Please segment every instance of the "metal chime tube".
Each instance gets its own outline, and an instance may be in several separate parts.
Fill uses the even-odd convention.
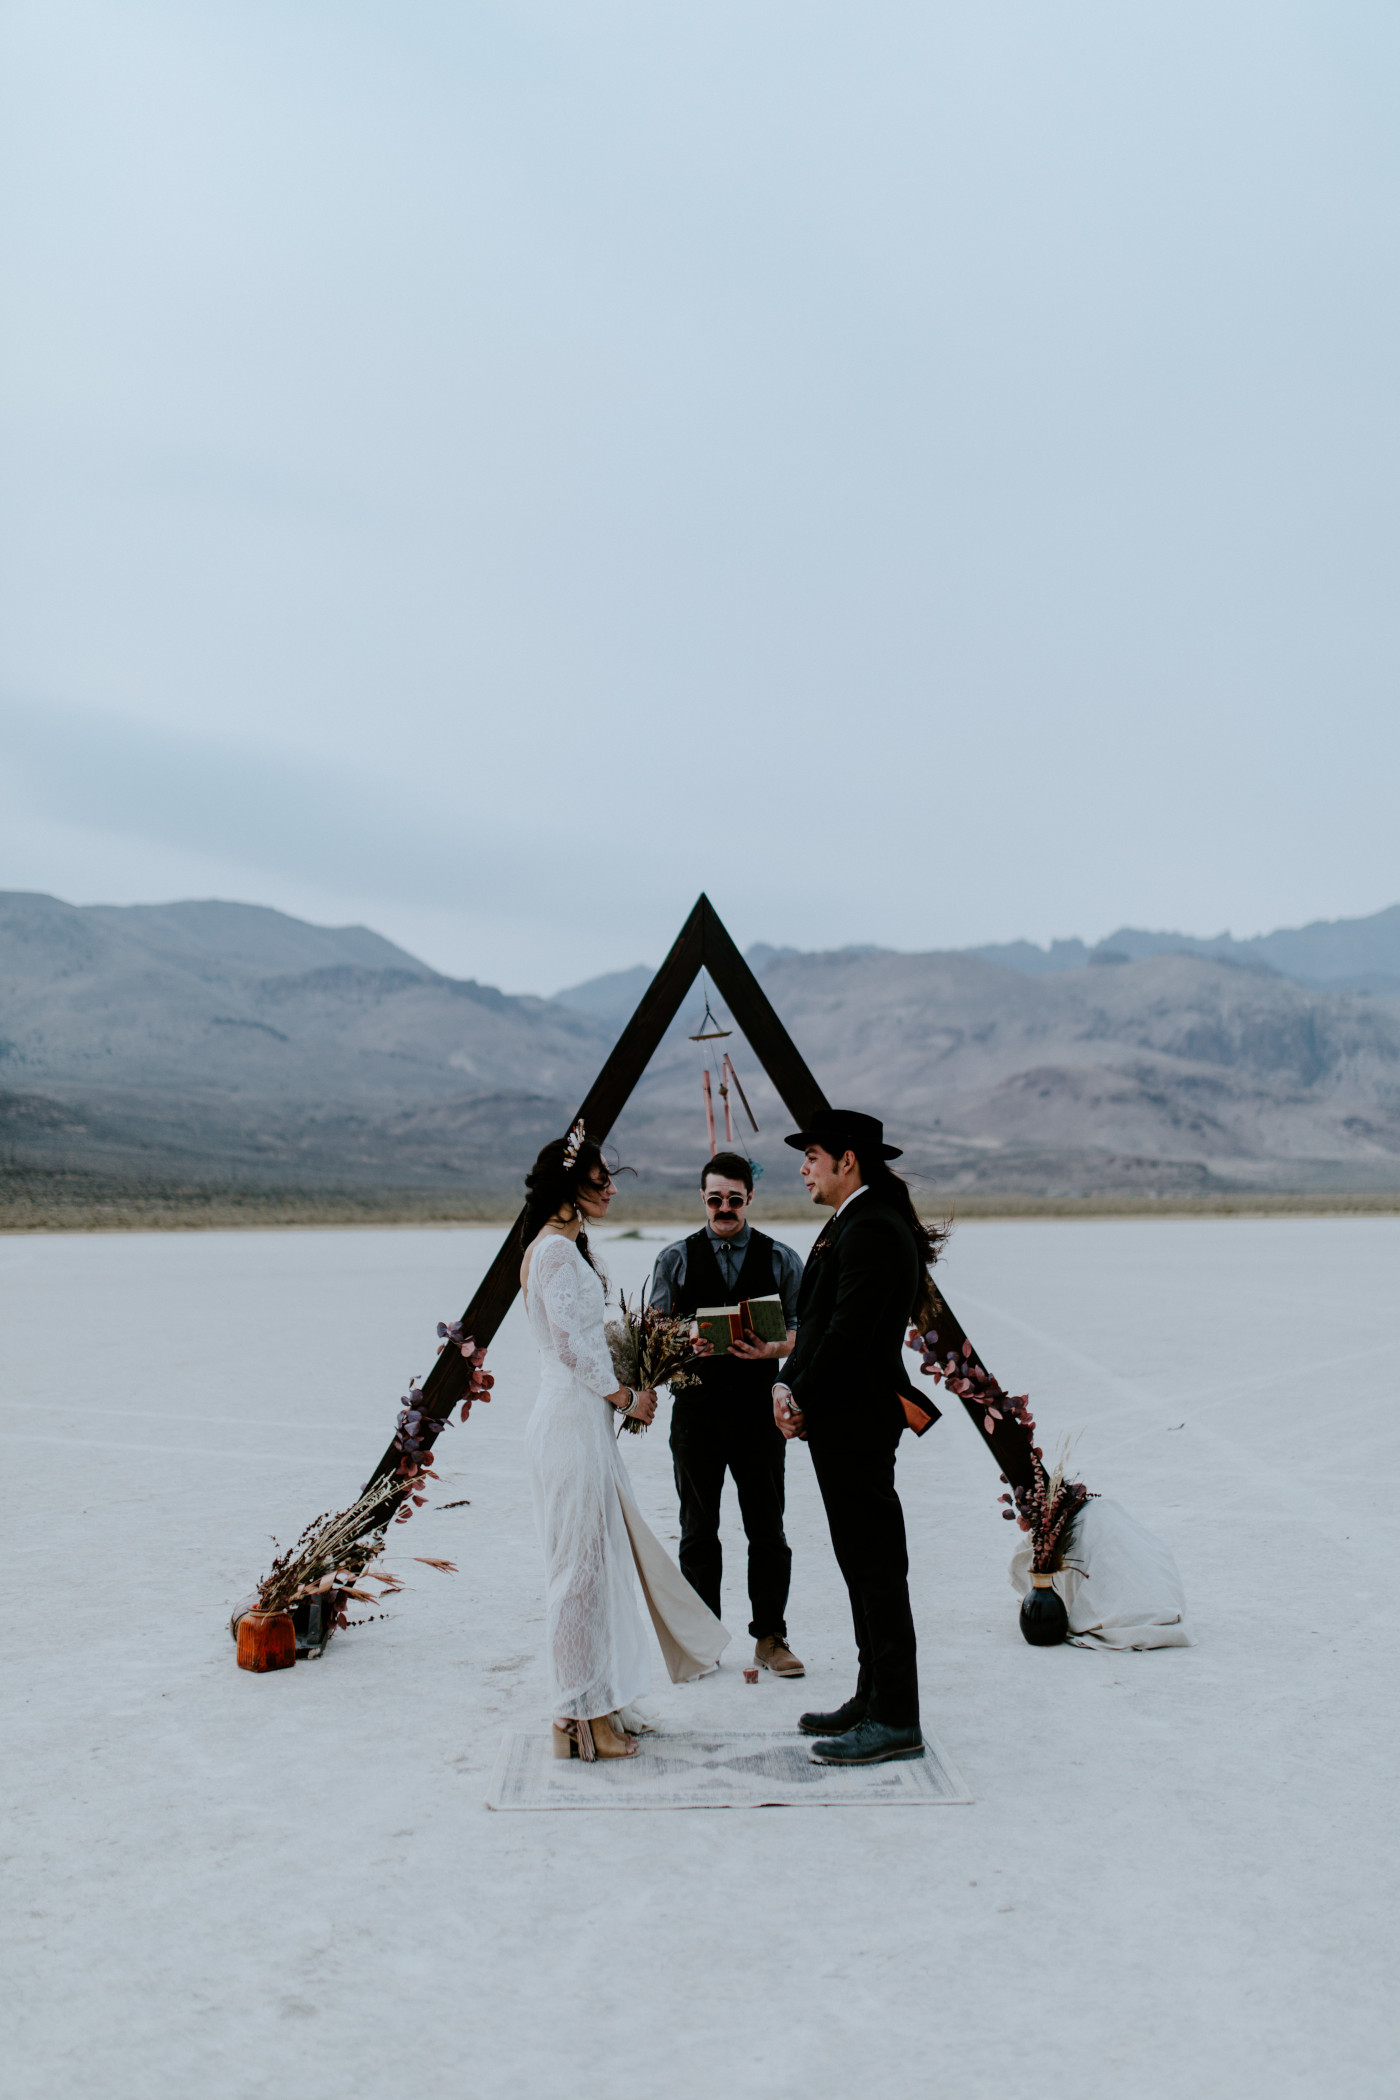
[[[715,1118],[710,1073],[707,1067],[702,1072],[702,1083],[709,1144],[710,1156],[714,1157],[717,1150]]]

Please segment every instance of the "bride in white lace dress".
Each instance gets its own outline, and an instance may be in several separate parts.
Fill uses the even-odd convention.
[[[656,1393],[618,1387],[604,1330],[605,1286],[590,1257],[583,1222],[604,1217],[615,1189],[600,1148],[583,1135],[582,1126],[544,1148],[526,1181],[525,1247],[520,1274],[528,1318],[542,1358],[542,1386],[525,1434],[535,1512],[546,1561],[547,1655],[557,1756],[628,1756],[637,1750],[624,1713],[650,1683],[649,1648],[636,1593],[639,1578],[671,1678],[683,1682],[712,1670],[729,1636],[647,1527],[636,1507],[617,1442],[620,1416],[627,1413],[649,1422],[656,1412]]]

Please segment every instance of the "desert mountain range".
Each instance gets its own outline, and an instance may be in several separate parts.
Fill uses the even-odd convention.
[[[651,973],[643,965],[536,999],[445,976],[363,927],[323,929],[261,907],[206,901],[147,907],[75,907],[45,895],[0,893],[0,1170],[301,1188],[491,1190],[512,1188],[540,1141],[564,1127]],[[823,955],[756,947],[749,960],[829,1096],[878,1109],[929,1200],[967,1190],[1033,1193],[1400,1188],[1400,906],[1373,916],[1235,942],[1123,931],[1091,950],[1078,943],[912,954],[860,947]],[[613,1135],[644,1190],[688,1185],[705,1150],[698,1059],[686,1007]],[[761,1129],[746,1137],[775,1197],[794,1185],[785,1114],[741,1038],[730,1046]]]

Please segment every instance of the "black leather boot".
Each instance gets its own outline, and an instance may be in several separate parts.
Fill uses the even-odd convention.
[[[866,1718],[868,1704],[866,1696],[860,1691],[836,1710],[829,1712],[809,1712],[801,1715],[798,1725],[803,1733],[814,1736],[836,1736],[844,1733]]]
[[[925,1749],[920,1725],[899,1728],[866,1717],[836,1739],[816,1742],[811,1754],[814,1762],[825,1764],[857,1765],[888,1761],[923,1758]]]

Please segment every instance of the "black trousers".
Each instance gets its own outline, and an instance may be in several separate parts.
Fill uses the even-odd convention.
[[[859,1661],[858,1696],[865,1698],[871,1718],[897,1728],[917,1725],[919,1718],[916,1641],[908,1590],[908,1560],[905,1526],[894,1478],[898,1428],[860,1428],[848,1421],[810,1424],[808,1438],[814,1469],[825,1506],[833,1548],[848,1589]]]
[[[719,1617],[723,1560],[720,1538],[720,1508],[726,1470],[733,1477],[748,1544],[748,1586],[752,1615],[749,1631],[754,1638],[786,1634],[785,1612],[790,1583],[791,1553],[784,1533],[785,1441],[773,1420],[771,1394],[736,1397],[677,1396],[673,1406],[670,1437],[681,1522],[679,1560],[682,1573],[712,1611]]]

